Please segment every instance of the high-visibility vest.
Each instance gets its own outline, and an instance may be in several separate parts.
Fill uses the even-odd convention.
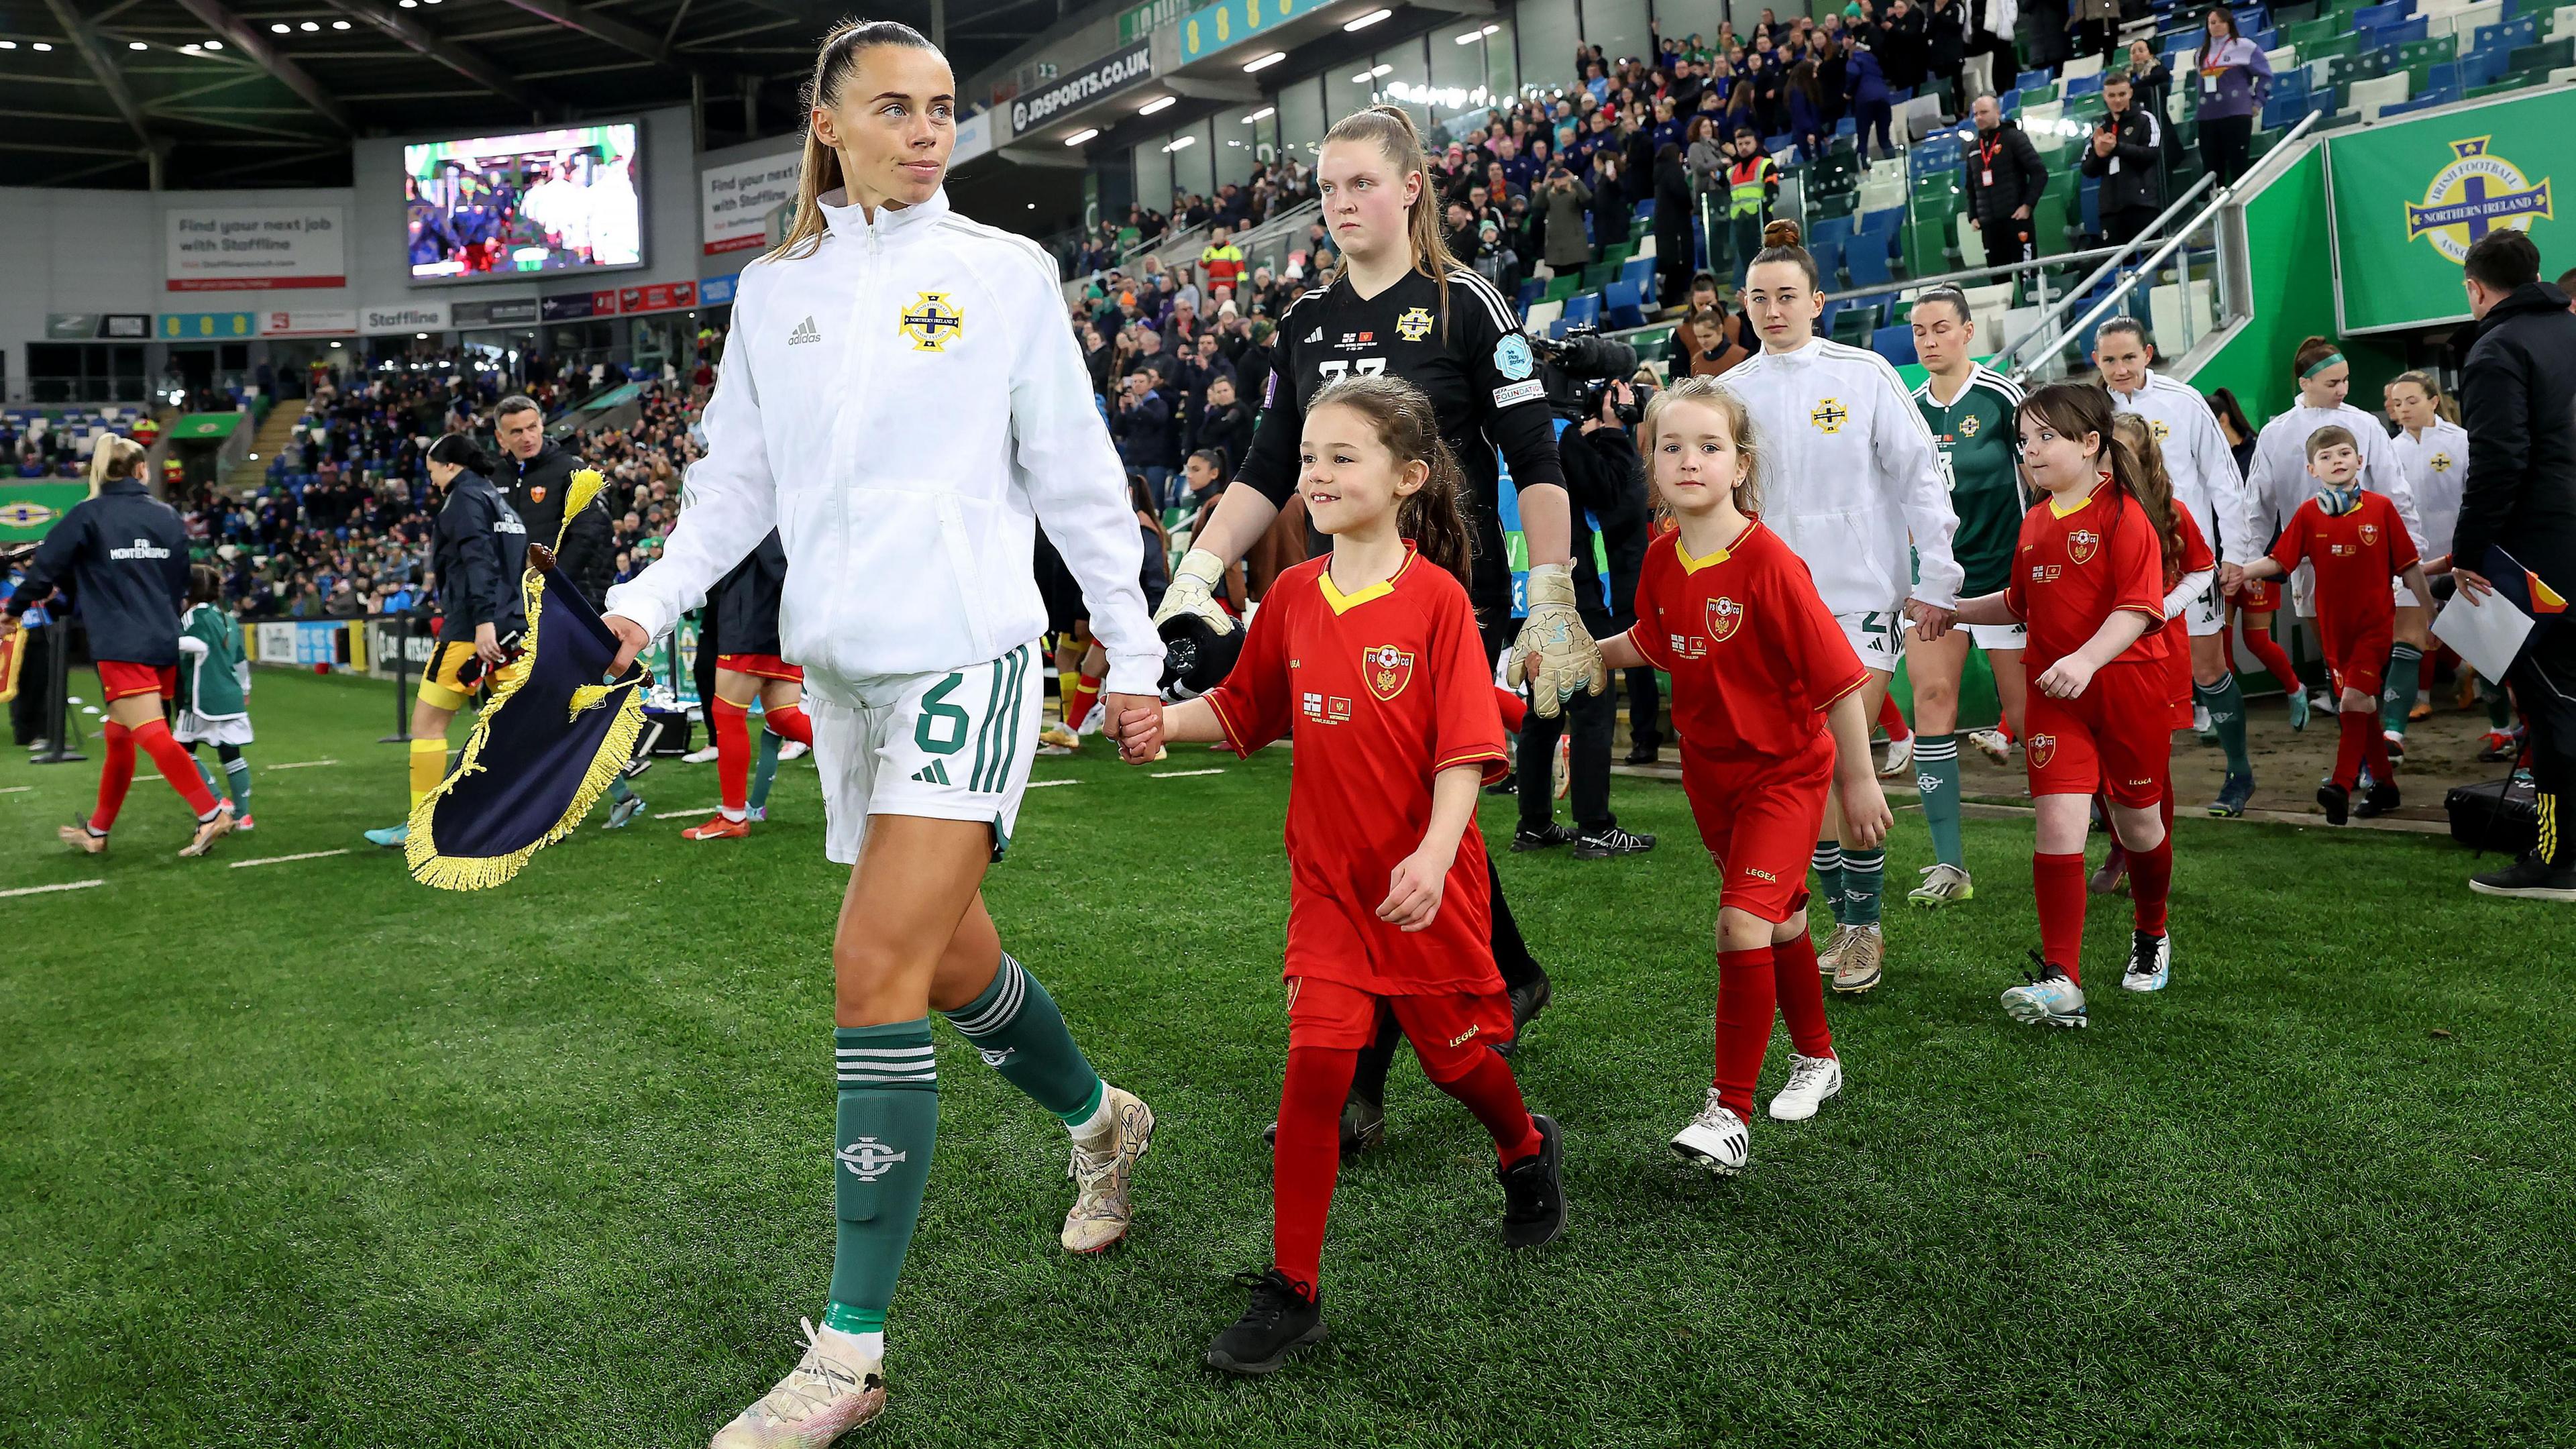
[[[1729,168],[1730,192],[1729,214],[1731,218],[1760,215],[1764,208],[1773,164],[1768,156],[1758,156],[1750,161],[1739,161]]]

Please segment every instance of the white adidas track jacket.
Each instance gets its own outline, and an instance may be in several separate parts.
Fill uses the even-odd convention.
[[[1827,607],[1836,615],[1897,609],[1908,598],[1954,608],[1963,573],[1951,550],[1957,525],[1937,447],[1912,397],[1889,362],[1874,353],[1817,338],[1806,346],[1786,353],[1763,352],[1727,372],[1721,381],[1745,400],[1755,420],[1762,519],[1804,560]],[[1921,582],[1911,582],[1917,558]]]
[[[2247,489],[2231,450],[2206,399],[2192,386],[2150,371],[2144,386],[2136,393],[2109,392],[2116,411],[2135,413],[2147,419],[2158,443],[2174,494],[2190,511],[2205,540],[2236,564],[2250,563],[2253,556],[2233,552],[2252,534]]]
[[[953,215],[944,191],[910,209],[879,208],[873,223],[838,190],[823,197],[828,229],[817,250],[795,259],[758,261],[742,272],[718,382],[702,418],[708,453],[687,472],[683,511],[659,561],[607,594],[606,606],[658,636],[776,527],[789,560],[780,616],[781,651],[823,698],[855,706],[857,681],[958,669],[996,657],[1042,633],[1048,620],[1033,574],[1033,530],[1041,523],[1081,588],[1110,663],[1109,691],[1150,695],[1158,688],[1164,651],[1145,610],[1139,579],[1143,548],[1124,477],[1067,321],[1054,262],[1031,241]]]

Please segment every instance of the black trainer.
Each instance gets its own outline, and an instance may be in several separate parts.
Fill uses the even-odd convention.
[[[2344,786],[2329,781],[2319,787],[2316,797],[2330,824],[2337,826],[2346,825],[2349,815],[2350,793]]]
[[[2400,789],[2394,782],[2374,782],[2359,805],[2355,806],[2352,813],[2359,818],[2374,818],[2391,812],[2400,805]]]
[[[1547,849],[1570,843],[1576,839],[1575,832],[1552,821],[1541,827],[1522,827],[1516,830],[1509,848],[1515,853]]]
[[[1296,1348],[1323,1341],[1328,1333],[1320,1321],[1319,1297],[1309,1285],[1294,1283],[1274,1267],[1259,1273],[1237,1273],[1234,1282],[1251,1290],[1251,1299],[1242,1316],[1213,1341],[1203,1357],[1205,1367],[1236,1376],[1262,1376],[1278,1370]]]
[[[1564,1233],[1568,1216],[1561,1178],[1559,1127],[1548,1116],[1533,1114],[1531,1119],[1543,1138],[1540,1150],[1496,1170],[1506,1198],[1503,1226],[1505,1245],[1514,1249],[1534,1248],[1553,1241]]]
[[[1355,1094],[1347,1100],[1339,1125],[1339,1157],[1345,1163],[1353,1160],[1369,1148],[1379,1145],[1383,1140],[1385,1115],[1383,1105]],[[1275,1119],[1262,1130],[1265,1146],[1275,1147],[1279,1123]]]
[[[2473,891],[2480,894],[2521,899],[2576,902],[2576,865],[2553,867],[2542,860],[2537,852],[2527,852],[2511,866],[2474,876],[2470,884]]]
[[[1654,835],[1629,832],[1613,824],[1596,831],[1586,831],[1576,837],[1572,854],[1579,859],[1599,859],[1651,851],[1656,843]]]
[[[1545,1011],[1552,1001],[1552,983],[1542,970],[1536,979],[1511,988],[1508,993],[1512,1010],[1513,1034],[1511,1039],[1494,1047],[1497,1053],[1508,1059],[1516,1055],[1524,1030]]]
[[[1636,747],[1624,756],[1624,763],[1631,766],[1644,766],[1658,763],[1660,756],[1659,748]]]

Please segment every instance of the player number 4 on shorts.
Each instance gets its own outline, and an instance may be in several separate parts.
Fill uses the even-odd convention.
[[[950,673],[940,683],[925,694],[915,734],[916,745],[925,753],[942,755],[955,753],[963,747],[969,734],[970,718],[964,707],[944,702],[947,696],[963,682],[962,673]],[[943,739],[937,737],[943,728],[951,737]]]

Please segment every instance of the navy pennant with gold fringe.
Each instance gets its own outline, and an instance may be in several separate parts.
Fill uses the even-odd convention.
[[[512,879],[537,851],[574,831],[625,766],[644,722],[640,686],[650,675],[639,660],[619,681],[600,685],[619,644],[574,584],[557,573],[554,550],[531,544],[523,584],[527,625],[523,646],[531,661],[526,672],[497,683],[495,696],[483,706],[456,770],[417,805],[410,818],[405,858],[415,879],[435,888],[463,891],[494,888]]]

